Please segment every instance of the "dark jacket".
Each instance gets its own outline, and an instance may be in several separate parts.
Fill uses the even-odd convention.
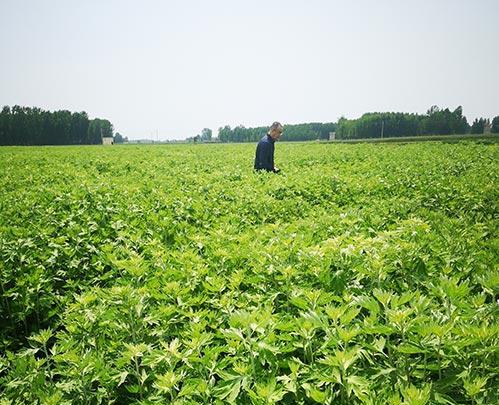
[[[262,137],[257,146],[255,156],[254,169],[257,170],[275,171],[274,166],[274,147],[275,141],[268,134]]]

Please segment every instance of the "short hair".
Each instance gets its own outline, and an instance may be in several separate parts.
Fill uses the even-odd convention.
[[[274,130],[280,128],[278,127],[283,127],[281,123],[276,121],[277,122],[273,122],[273,124],[269,127],[269,131],[267,132],[270,132]]]

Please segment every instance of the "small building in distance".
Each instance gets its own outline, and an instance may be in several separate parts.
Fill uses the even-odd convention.
[[[113,145],[114,143],[114,138],[112,137],[102,137],[102,144],[105,145]]]
[[[336,138],[336,132],[329,132],[329,140],[335,140]]]

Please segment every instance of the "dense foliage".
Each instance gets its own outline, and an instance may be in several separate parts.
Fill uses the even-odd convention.
[[[124,137],[119,133],[117,132],[114,136],[114,143],[118,144],[123,143],[129,142],[128,141],[128,137]]]
[[[473,122],[471,126],[470,133],[473,134],[480,134],[484,133],[485,126],[489,124],[489,120],[482,118],[476,118]]]
[[[460,105],[453,112],[447,108],[441,109],[437,106],[433,106],[424,114],[419,114],[396,112],[379,112],[367,113],[356,119],[348,119],[341,117],[337,123],[316,123],[289,125],[285,123],[284,138],[288,141],[324,140],[329,139],[330,132],[336,132],[336,139],[360,139],[390,137],[402,137],[428,135],[472,134],[482,134],[487,120],[483,118],[476,119],[470,127]],[[242,126],[234,127],[226,126],[219,129],[218,137],[221,142],[254,142],[261,138],[267,131],[267,127],[246,128]],[[492,121],[492,132],[499,132],[497,128],[499,121]]]
[[[497,116],[493,118],[491,124],[491,132],[494,133],[499,133],[499,116]]]
[[[361,118],[350,120],[342,117],[338,122],[337,137],[345,139],[389,137],[396,137],[422,135],[433,135],[464,134],[470,131],[470,127],[462,113],[462,107],[458,107],[453,111],[447,109],[441,109],[436,106],[432,106],[425,115],[416,114],[385,112],[387,113],[370,113],[364,114]],[[483,127],[482,131],[477,133],[483,133]]]
[[[308,123],[304,124],[285,124],[285,135],[286,141],[302,141],[322,139],[325,140],[329,139],[330,132],[334,132],[336,129],[336,123]],[[230,126],[219,128],[218,139],[222,142],[253,142],[257,141],[267,133],[268,127],[245,128],[244,126],[238,126],[232,129]]]
[[[275,157],[283,175],[252,172],[254,145],[192,145],[47,148],[0,148],[0,403],[87,404],[127,403],[354,404],[497,404],[499,328],[497,321],[499,287],[498,180],[498,144],[448,143],[409,144],[278,144]]]
[[[11,107],[5,106],[0,113],[0,145],[60,145],[83,144],[102,144],[102,137],[113,137],[113,126],[108,120],[95,118],[90,120],[86,112],[72,112],[65,110],[51,112],[36,108],[16,106]]]

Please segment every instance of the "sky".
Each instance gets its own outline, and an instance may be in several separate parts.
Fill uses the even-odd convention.
[[[220,126],[265,126],[277,121],[287,124],[311,122],[335,122],[339,117],[356,118],[366,112],[393,111],[424,113],[433,105],[453,109],[460,105],[469,122],[478,117],[491,118],[499,114],[499,0],[379,0],[375,1],[267,0],[238,1],[234,0],[93,1],[54,0],[46,1],[0,0],[0,105],[34,106],[49,110],[86,111],[91,118],[109,118],[117,132],[132,139],[183,139],[200,133],[203,128],[211,128],[215,136]]]

